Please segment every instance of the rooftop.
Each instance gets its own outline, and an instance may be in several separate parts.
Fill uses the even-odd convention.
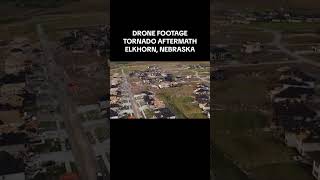
[[[161,108],[157,110],[160,111],[154,115],[156,116],[156,117],[160,119],[170,118],[171,117],[175,116],[175,114],[168,108]]]

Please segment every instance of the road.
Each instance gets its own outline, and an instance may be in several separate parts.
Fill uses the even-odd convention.
[[[261,29],[257,28],[257,30],[263,30],[264,32],[268,32],[273,34],[273,40],[270,44],[269,42],[268,45],[271,45],[276,47],[282,52],[287,55],[291,57],[296,60],[285,61],[273,62],[258,63],[252,64],[238,64],[218,65],[213,67],[218,68],[228,68],[247,67],[254,67],[272,65],[280,65],[300,63],[305,63],[318,67],[320,67],[320,62],[317,62],[305,57],[301,56],[299,52],[294,52],[290,50],[284,45],[283,45],[281,41],[282,37],[282,33],[279,31],[272,30],[266,29]]]
[[[79,168],[80,178],[83,180],[97,180],[97,164],[94,152],[85,134],[80,122],[76,114],[76,106],[73,102],[72,97],[73,96],[68,90],[68,84],[71,82],[66,72],[60,67],[55,62],[52,48],[45,33],[40,24],[37,27],[38,34],[40,41],[41,46],[44,52],[43,60],[46,67],[49,80],[51,82],[55,85],[55,92],[57,93],[61,108],[62,116],[64,120],[65,126],[70,138],[70,140],[72,147],[72,152]]]
[[[131,90],[130,84],[128,82],[126,74],[125,74],[123,69],[121,69],[123,78],[124,79],[124,83],[123,83],[125,90],[128,94],[130,100],[131,106],[135,116],[135,118],[140,119],[142,118],[142,115],[138,105],[134,98],[133,94]]]
[[[282,33],[278,31],[270,30],[265,30],[265,32],[269,32],[273,34],[274,38],[272,44],[278,48],[284,53],[292,57],[301,62],[302,62],[315,66],[320,67],[320,62],[317,62],[310,59],[302,56],[298,53],[296,53],[291,51],[287,48],[281,43],[282,35]]]

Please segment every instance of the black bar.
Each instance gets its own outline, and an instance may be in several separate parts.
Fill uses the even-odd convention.
[[[209,60],[210,52],[210,1],[208,0],[189,1],[181,0],[163,0],[159,1],[141,0],[111,0],[111,60],[114,61],[118,60],[125,61],[133,61],[148,60],[152,61],[157,60],[193,60],[191,61],[200,60],[205,61]],[[131,37],[132,30],[188,30],[189,37],[198,38],[198,43],[195,53],[160,53],[156,54],[152,53],[125,53],[124,50],[123,38]]]
[[[209,61],[210,55],[210,0],[187,1],[185,0],[163,0],[159,1],[141,0],[111,0],[111,52],[110,61],[163,61],[167,60],[172,61]],[[153,119],[146,120],[138,119],[133,120],[119,119],[111,119],[111,152],[110,161],[111,171],[110,175],[112,180],[135,179],[143,180],[144,179],[153,180],[157,179],[206,180],[210,179],[210,130],[209,119],[163,119],[159,120]],[[189,38],[197,38],[198,42],[195,46],[197,52],[193,53],[125,53],[124,50],[123,38],[130,38],[133,30],[187,30]]]
[[[210,128],[208,119],[196,120],[176,120],[111,120],[111,179],[115,180],[128,178],[133,179],[147,179],[152,180],[157,179],[206,180],[210,178],[210,160],[209,153],[210,153],[209,136]]]

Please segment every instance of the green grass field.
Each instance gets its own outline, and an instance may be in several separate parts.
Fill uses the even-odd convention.
[[[281,142],[278,139],[274,138],[271,132],[265,132],[263,128],[267,126],[268,121],[268,117],[258,112],[247,112],[217,111],[214,115],[214,122],[212,126],[212,135],[214,135],[214,143],[218,150],[222,152],[230,159],[232,159],[233,163],[249,172],[250,176],[257,180],[266,180],[270,179],[275,180],[287,179],[302,180],[309,180],[311,175],[310,169],[303,168],[292,160],[292,157],[296,155],[296,151],[287,147]],[[242,175],[230,170],[227,165],[217,163],[216,166],[221,171],[230,172],[231,176],[236,176],[238,177],[233,179],[242,179]],[[222,156],[220,161],[224,159]],[[215,164],[213,158],[213,165]]]
[[[241,167],[248,170],[261,165],[275,161],[287,161],[290,159],[287,148],[283,145],[274,141],[271,134],[261,132],[266,122],[266,118],[262,115],[254,112],[216,112],[215,115],[215,124],[214,129],[215,133],[215,137],[214,139],[217,146],[232,159]]]
[[[259,130],[267,125],[267,117],[262,114],[258,112],[236,112],[216,111],[214,115],[215,119],[214,124],[214,128],[216,132],[218,132],[223,131],[221,132],[229,131],[230,134],[234,134],[245,133],[250,130]]]
[[[146,70],[148,65],[140,65],[142,64],[137,65],[131,64],[133,65],[125,65],[120,67],[124,70],[124,72],[128,74],[129,73],[133,72],[134,71],[142,71]]]
[[[192,93],[192,87],[186,86],[182,86],[184,87],[180,87],[165,89],[161,89],[158,93],[159,98],[164,101],[167,106],[172,110],[173,110],[178,118],[197,118],[202,119],[207,117],[202,113],[202,111],[196,103],[193,103],[193,98],[191,97]]]
[[[225,157],[224,158],[224,154],[218,149],[214,149],[214,150],[211,163],[213,174],[214,172],[215,178],[217,180],[249,180],[249,179],[246,174],[243,173],[237,166],[233,164],[233,162]]]
[[[151,118],[150,119],[154,117],[155,113],[152,111],[148,109],[147,108],[144,112],[147,118]]]
[[[238,77],[233,77],[226,81],[214,82],[215,96],[215,104],[219,104],[231,109],[235,108],[239,108],[243,104],[249,107],[263,106],[268,102],[267,95],[267,80],[263,77],[250,77],[246,78]]]

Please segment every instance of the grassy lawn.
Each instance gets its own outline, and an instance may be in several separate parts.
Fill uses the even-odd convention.
[[[246,178],[238,172],[236,167],[232,167],[232,165],[236,165],[248,171],[253,178],[257,180],[273,180],[292,179],[296,180],[311,179],[311,170],[301,166],[292,161],[292,156],[296,155],[295,151],[287,147],[281,142],[273,137],[271,132],[266,132],[262,130],[267,125],[267,117],[257,112],[229,112],[219,111],[215,113],[214,122],[212,126],[214,137],[214,142],[217,150],[213,155],[213,167],[222,172],[221,177],[231,177],[226,179],[241,179]],[[225,158],[223,154],[227,155]],[[217,162],[215,163],[215,158]],[[231,160],[234,162],[229,162]]]
[[[151,118],[156,114],[154,112],[148,109],[147,108],[144,112],[147,118]]]
[[[259,113],[255,112],[216,112],[215,115],[214,131],[215,143],[223,152],[236,162],[239,166],[248,170],[269,163],[286,162],[290,160],[293,153],[291,150],[273,138],[272,134],[268,132],[264,132],[262,128],[266,125],[267,121],[267,117]]]
[[[173,88],[161,89],[158,94],[157,94],[160,99],[164,101],[167,106],[173,111],[174,111],[177,117],[180,118],[197,118],[202,119],[207,117],[202,113],[202,111],[196,103],[193,103],[193,98],[191,97],[192,93],[192,87],[186,86],[182,86],[184,87],[177,87]]]
[[[245,133],[252,130],[259,130],[267,125],[267,118],[262,114],[258,112],[236,112],[216,111],[214,115],[215,119],[214,120],[214,127],[213,127],[216,133],[225,133],[227,130],[229,134],[236,134]]]
[[[310,168],[312,167],[306,167],[300,164],[294,163],[279,163],[281,164],[277,164],[269,165],[257,168],[252,171],[253,174],[255,179],[262,180],[282,180],[286,179],[295,180],[313,180],[314,178],[311,174],[312,169]]]
[[[110,71],[110,74],[111,76],[115,74],[115,73],[119,73],[117,74],[121,75],[121,69],[119,68],[115,69],[111,69]]]
[[[268,83],[266,79],[262,77],[245,77],[247,78],[239,77],[233,77],[225,81],[214,82],[214,88],[216,96],[215,97],[215,103],[218,104],[223,105],[230,108],[234,107],[236,108],[245,105],[251,107],[263,106],[268,101],[267,96],[267,85]]]
[[[262,165],[270,163],[285,162],[290,161],[291,157],[290,154],[294,154],[294,152],[291,152],[290,149],[279,142],[277,142],[273,139],[271,134],[265,133],[257,133],[250,135],[244,135],[230,136],[226,135],[223,137],[217,137],[216,142],[221,149],[229,156],[235,161],[236,161],[239,166],[249,170],[253,168],[258,167]]]
[[[225,179],[233,180],[249,180],[249,179],[246,174],[244,174],[238,167],[233,164],[231,160],[227,159],[220,150],[216,149],[214,149],[213,155],[211,159],[211,163],[214,175],[216,180],[227,180]]]

